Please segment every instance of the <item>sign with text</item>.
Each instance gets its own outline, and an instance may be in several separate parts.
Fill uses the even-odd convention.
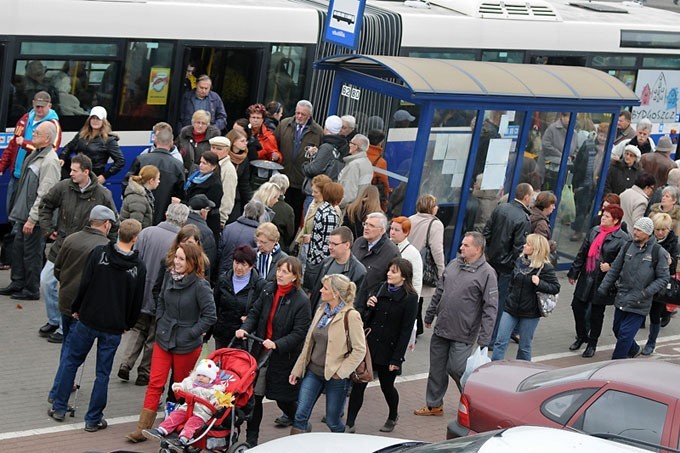
[[[149,86],[147,96],[147,105],[166,105],[167,103],[169,80],[170,82],[170,68],[164,68],[154,67],[150,69]]]
[[[641,101],[641,105],[637,107],[633,107],[632,114],[632,122],[636,123],[645,118],[649,119],[652,123],[658,123],[671,122],[675,121],[678,113],[678,92],[680,89],[680,71],[662,70],[639,70],[635,92]]]
[[[354,50],[358,48],[359,39],[366,0],[330,0],[323,37],[323,40],[334,44]]]

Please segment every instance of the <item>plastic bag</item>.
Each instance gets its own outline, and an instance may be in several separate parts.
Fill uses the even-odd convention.
[[[461,387],[464,387],[467,380],[474,371],[481,366],[487,364],[492,360],[488,356],[488,346],[482,349],[478,346],[471,356],[467,359],[466,368],[464,373],[461,379]]]
[[[416,320],[413,327],[409,341],[407,349],[407,351],[413,351],[415,348],[416,343],[417,325],[417,320]]]
[[[558,218],[561,224],[567,225],[575,221],[576,215],[576,210],[573,189],[571,185],[565,185],[563,190],[561,194],[561,198],[559,206],[558,214]]]

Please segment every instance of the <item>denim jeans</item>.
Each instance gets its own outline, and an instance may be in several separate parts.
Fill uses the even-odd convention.
[[[49,398],[54,399],[60,382],[61,381],[62,367],[66,350],[67,341],[66,341],[69,334],[77,321],[73,317],[62,314],[62,320],[63,332],[64,340],[61,346],[60,356],[58,368],[54,380],[53,385],[49,393]]]
[[[100,422],[103,416],[103,411],[106,406],[109,379],[115,355],[121,340],[121,335],[103,332],[86,326],[81,322],[77,322],[71,330],[66,341],[66,349],[62,365],[60,381],[58,385],[53,404],[53,410],[59,413],[65,413],[68,406],[68,400],[74,383],[77,370],[83,364],[96,339],[97,342],[96,376],[90,398],[89,408],[84,418],[87,424],[95,424]]]
[[[58,332],[63,334],[63,327],[61,324],[61,315],[58,304],[58,282],[54,274],[54,263],[48,260],[47,260],[40,275],[40,285],[45,302],[47,315],[49,324],[55,326],[59,326]]]
[[[326,423],[332,432],[344,432],[345,426],[341,418],[345,403],[349,383],[349,379],[332,379],[327,381],[322,377],[318,376],[308,370],[301,383],[298,399],[298,405],[293,426],[302,430],[307,430],[309,421],[313,408],[322,392],[325,388],[326,400]]]
[[[520,342],[516,357],[517,360],[522,360],[531,361],[531,345],[534,333],[539,322],[540,318],[523,318],[515,317],[506,312],[502,312],[501,320],[499,325],[497,337],[492,356],[492,360],[500,360],[504,359],[506,350],[512,333],[515,326],[519,327]]]
[[[501,272],[497,270],[498,278],[498,299],[497,312],[498,314],[495,323],[494,328],[491,339],[489,345],[495,345],[496,339],[498,334],[499,326],[501,318],[500,314],[504,313],[504,309],[505,301],[509,288],[510,284],[512,280],[512,272]]]
[[[617,339],[616,345],[612,355],[612,359],[625,359],[636,354],[640,347],[635,340],[635,336],[646,317],[646,316],[628,312],[615,308],[613,326],[613,331]]]

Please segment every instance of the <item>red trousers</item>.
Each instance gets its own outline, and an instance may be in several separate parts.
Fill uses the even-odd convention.
[[[167,381],[170,370],[174,371],[174,382],[180,382],[190,374],[194,367],[201,353],[201,346],[188,354],[176,354],[165,351],[156,344],[153,351],[149,381],[145,396],[143,407],[145,409],[156,411],[165,385]]]
[[[173,433],[177,427],[186,421],[186,423],[179,435],[180,437],[184,437],[188,439],[192,439],[196,431],[202,427],[205,422],[203,419],[196,415],[192,415],[188,420],[186,419],[187,413],[185,409],[175,409],[160,425],[168,434]]]

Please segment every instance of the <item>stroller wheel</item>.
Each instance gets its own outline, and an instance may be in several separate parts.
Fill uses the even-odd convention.
[[[227,453],[241,453],[246,451],[250,449],[251,447],[248,443],[244,441],[240,441],[232,445],[231,446],[227,451]]]
[[[171,453],[171,450],[165,448],[161,448],[159,451],[159,453]]]

